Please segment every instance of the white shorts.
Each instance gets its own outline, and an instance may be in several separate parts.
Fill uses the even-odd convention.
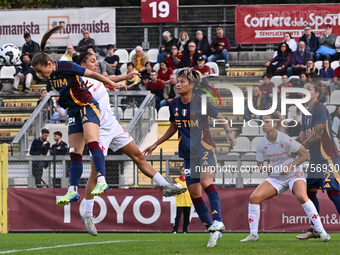
[[[293,192],[292,191],[294,183],[299,180],[306,182],[306,179],[303,177],[299,177],[297,178],[293,176],[294,177],[288,178],[281,178],[269,177],[264,180],[268,182],[277,190],[278,195],[284,192],[289,188],[293,194]]]

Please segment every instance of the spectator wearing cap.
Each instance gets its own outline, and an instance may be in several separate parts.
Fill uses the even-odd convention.
[[[31,35],[29,33],[25,33],[24,35],[25,43],[22,48],[22,53],[28,55],[29,55],[30,59],[37,53],[40,52],[40,48],[39,44],[31,39]]]
[[[134,65],[136,70],[140,71],[145,65],[149,60],[149,59],[146,53],[144,52],[142,47],[141,46],[137,46],[135,50],[136,50],[136,53],[131,57],[131,61]]]
[[[196,45],[197,50],[204,59],[207,60],[210,52],[210,49],[209,42],[207,38],[203,33],[202,31],[197,31],[196,33],[196,37],[194,41]]]
[[[200,55],[198,51],[196,49],[196,45],[194,42],[190,42],[188,46],[188,51],[186,51],[183,53],[183,57],[181,58],[181,62],[179,63],[179,67],[182,68],[189,67],[193,67],[197,65],[197,61]]]
[[[229,59],[228,52],[230,49],[230,42],[228,38],[224,35],[224,31],[222,27],[218,27],[216,30],[216,35],[217,35],[213,40],[210,45],[210,49],[212,53],[212,55],[208,57],[208,62],[216,62],[216,60],[221,59],[225,60],[225,67],[228,68],[230,67],[229,63]]]
[[[323,60],[321,59],[326,59],[331,60],[331,56],[335,54],[336,52],[335,47],[335,43],[337,36],[337,35],[332,33],[332,29],[331,25],[326,25],[324,34],[321,37],[320,35],[319,42],[320,46],[318,50],[316,52],[316,61]]]
[[[68,145],[63,141],[62,140],[62,133],[59,131],[57,131],[52,134],[54,134],[54,138],[55,144],[52,145],[50,150],[50,154],[53,155],[67,155],[68,149]]]
[[[114,52],[114,48],[112,44],[108,44],[106,48],[108,53],[108,55],[104,60],[100,62],[100,66],[102,71],[102,73],[104,76],[113,75],[120,75],[121,73],[118,67],[119,61],[119,56],[115,55]]]
[[[300,41],[304,41],[306,46],[306,49],[309,50],[312,55],[313,58],[314,56],[316,51],[319,47],[319,41],[318,39],[312,30],[310,25],[306,25],[304,28],[304,33],[299,40]]]
[[[162,43],[161,44],[157,61],[159,63],[165,60],[167,55],[171,53],[171,49],[173,45],[176,45],[177,47],[178,40],[177,38],[173,38],[171,37],[171,33],[168,31],[164,31],[162,35],[163,35]]]
[[[209,75],[211,71],[209,66],[205,65],[205,58],[204,60],[203,56],[200,56],[197,61],[197,65],[192,69],[199,71],[204,77],[209,76]]]
[[[84,30],[83,33],[83,39],[79,41],[77,48],[78,52],[83,53],[81,52],[86,52],[88,50],[88,46],[91,45],[95,48],[95,40],[91,38],[90,39],[90,34],[88,30]]]
[[[49,130],[47,129],[42,129],[41,132],[41,137],[35,138],[32,143],[30,149],[30,155],[47,155],[48,152],[50,147],[50,144],[47,139],[49,134]],[[42,183],[43,168],[47,165],[44,161],[32,161],[32,173],[35,179],[35,184],[39,187]]]
[[[69,44],[67,47],[66,51],[65,52],[60,59],[62,61],[73,61],[73,57],[77,55],[77,54],[74,49],[73,45]]]

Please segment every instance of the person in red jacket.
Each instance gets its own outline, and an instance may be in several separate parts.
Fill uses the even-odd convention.
[[[229,59],[228,52],[230,49],[230,42],[228,38],[224,35],[224,31],[222,27],[218,27],[216,30],[217,35],[213,40],[210,45],[210,49],[212,53],[213,54],[208,57],[208,62],[216,62],[216,60],[220,59],[224,59],[225,61],[225,67],[228,68],[230,67],[229,63]]]
[[[161,106],[160,105],[161,101],[163,100],[163,96],[164,82],[161,80],[157,79],[157,72],[153,70],[152,70],[150,74],[150,80],[145,84],[146,88],[146,89],[151,91],[151,93],[155,95],[155,107],[157,110],[158,111]]]

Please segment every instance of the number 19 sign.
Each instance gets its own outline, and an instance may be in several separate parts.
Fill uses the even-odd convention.
[[[141,0],[141,22],[144,23],[165,23],[178,22],[178,0]]]

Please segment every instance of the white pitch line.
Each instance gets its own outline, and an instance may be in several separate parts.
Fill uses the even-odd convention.
[[[52,249],[58,248],[71,247],[87,245],[107,244],[114,243],[133,242],[144,241],[154,241],[152,240],[116,240],[112,241],[94,242],[81,243],[77,243],[60,245],[53,246],[39,247],[26,249],[10,250],[4,251],[0,251],[0,254],[7,254],[19,252],[35,251],[39,250]]]

